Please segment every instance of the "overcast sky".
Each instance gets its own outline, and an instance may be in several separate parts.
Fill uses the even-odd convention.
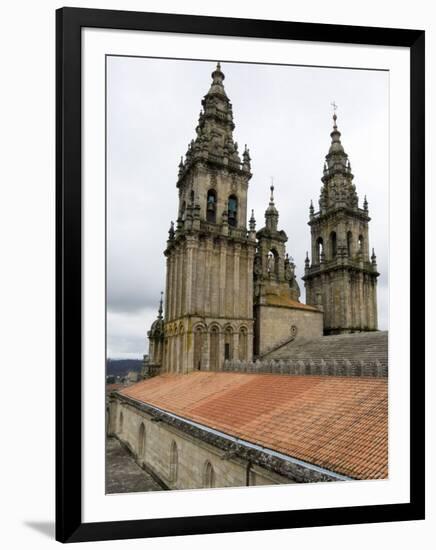
[[[270,180],[274,177],[276,205],[280,214],[279,225],[288,235],[287,251],[295,260],[298,278],[303,275],[306,250],[310,250],[310,229],[307,223],[311,198],[317,210],[324,158],[328,151],[332,126],[332,100],[338,105],[338,124],[345,150],[349,156],[361,207],[366,193],[372,220],[369,226],[370,248],[374,246],[380,273],[378,288],[379,328],[388,329],[388,73],[379,71],[245,64],[222,61],[225,89],[233,105],[236,140],[242,149],[246,143],[250,150],[253,174],[248,192],[248,212],[254,209],[258,230],[264,225],[264,212],[268,204]],[[160,293],[165,287],[165,258],[163,254],[170,224],[177,216],[178,195],[176,185],[179,162],[195,132],[202,98],[208,91],[215,62],[116,57],[110,57],[108,61],[107,84],[107,126],[108,260],[107,356],[114,358],[139,358],[149,350],[146,333],[156,316]],[[303,302],[305,297],[303,281],[299,280]]]

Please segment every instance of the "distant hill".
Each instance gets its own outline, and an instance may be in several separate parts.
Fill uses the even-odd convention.
[[[106,375],[121,376],[125,376],[129,371],[140,372],[143,365],[142,359],[108,359],[106,365]]]

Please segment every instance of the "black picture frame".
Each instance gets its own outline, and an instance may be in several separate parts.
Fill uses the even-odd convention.
[[[424,236],[424,135],[425,86],[424,72],[425,32],[418,30],[365,27],[151,13],[71,8],[61,8],[56,13],[56,187],[57,194],[56,239],[56,346],[57,379],[56,385],[56,540],[63,542],[89,541],[275,529],[301,527],[399,521],[424,519],[424,324],[423,271],[412,266],[423,265],[425,245]],[[410,367],[410,503],[270,512],[87,523],[82,522],[81,414],[82,308],[82,274],[81,105],[81,31],[83,27],[276,39],[405,47],[410,49],[410,135],[411,251],[410,292],[411,298]]]

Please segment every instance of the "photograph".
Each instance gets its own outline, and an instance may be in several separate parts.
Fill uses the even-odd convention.
[[[389,179],[389,71],[359,67],[312,66],[131,56],[106,54],[106,289],[105,456],[106,494],[260,486],[284,484],[388,479]]]

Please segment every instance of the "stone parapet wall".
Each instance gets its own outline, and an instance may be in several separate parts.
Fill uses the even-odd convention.
[[[388,366],[377,360],[373,362],[368,362],[345,359],[339,360],[330,359],[328,360],[286,360],[283,359],[279,360],[258,360],[251,362],[247,362],[236,360],[228,360],[224,362],[223,371],[236,372],[259,373],[267,373],[291,375],[352,376],[384,378],[388,376]]]
[[[265,452],[248,447],[241,442],[233,442],[218,433],[207,430],[155,408],[145,403],[140,403],[127,397],[115,393],[111,395],[110,408],[110,420],[108,435],[116,437],[130,451],[137,463],[169,489],[194,489],[206,487],[238,487],[250,485],[269,485],[307,482],[336,481],[337,478],[315,468],[304,467],[303,463],[285,460]],[[208,463],[213,469],[214,485],[208,485],[205,479],[205,467]],[[172,448],[177,449],[177,461],[172,460]]]

